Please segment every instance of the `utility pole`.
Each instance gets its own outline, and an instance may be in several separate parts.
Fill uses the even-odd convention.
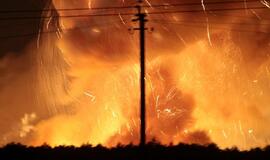
[[[147,22],[146,17],[147,15],[142,11],[142,7],[141,5],[143,1],[142,0],[138,0],[138,5],[135,7],[138,9],[138,13],[135,15],[137,18],[132,20],[132,21],[137,22],[139,22],[139,26],[138,28],[134,28],[134,30],[138,30],[140,33],[140,69],[141,67],[140,76],[140,118],[141,122],[140,133],[140,146],[143,148],[145,146],[146,142],[146,117],[146,110],[145,91],[145,30],[147,30],[147,28],[145,28],[145,22]]]

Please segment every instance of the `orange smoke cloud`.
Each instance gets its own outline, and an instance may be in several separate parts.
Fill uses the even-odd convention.
[[[175,15],[149,17],[150,25],[155,27],[155,32],[147,34],[147,73],[146,77],[147,85],[147,139],[150,140],[154,138],[164,144],[184,142],[191,143],[207,144],[211,142],[217,143],[222,148],[234,146],[244,149],[268,144],[270,132],[267,128],[270,111],[268,106],[270,90],[268,45],[269,39],[263,34],[234,32],[235,29],[241,30],[243,28],[231,22],[246,22],[240,17],[216,17],[209,19],[218,22],[229,22],[220,27],[216,23],[212,26],[210,34],[203,25],[203,27],[182,26],[163,23],[153,23],[162,20],[169,20],[175,22],[189,20],[195,17],[199,20],[205,20],[205,17],[194,15]],[[51,145],[80,145],[86,143],[97,144],[101,143],[107,146],[113,146],[119,143],[138,143],[139,137],[139,83],[138,46],[137,33],[130,34],[127,28],[132,24],[128,22],[123,23],[123,17],[101,18],[92,18],[62,19],[44,22],[43,30],[51,27],[60,29],[58,35],[42,35],[38,42],[37,54],[31,54],[35,60],[33,72],[33,92],[36,96],[34,106],[38,108],[48,108],[49,115],[42,112],[33,113],[25,113],[20,123],[17,132],[13,131],[11,138],[32,145],[40,145],[45,142]],[[70,8],[96,6],[122,5],[122,1],[91,1],[86,0],[76,1],[71,0],[63,2],[54,0],[51,7],[62,8]],[[256,20],[252,19],[255,25],[252,29],[263,31],[269,29]],[[22,138],[12,138],[16,132],[24,134]],[[27,115],[36,115],[31,119],[25,123]],[[68,27],[77,29],[66,31]],[[77,28],[81,26],[90,26],[85,28]],[[132,17],[124,17],[126,21]],[[97,11],[89,10],[90,14]],[[152,3],[160,3],[160,1],[153,1]],[[59,15],[66,14],[58,11]],[[129,0],[126,4],[130,4]]]

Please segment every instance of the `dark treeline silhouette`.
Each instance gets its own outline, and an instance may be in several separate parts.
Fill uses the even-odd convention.
[[[203,146],[194,144],[188,145],[189,144],[184,144],[164,146],[154,141],[147,144],[143,150],[139,147],[131,144],[126,146],[120,145],[116,147],[112,148],[107,148],[100,145],[94,147],[91,145],[83,145],[80,147],[69,146],[65,146],[51,147],[45,144],[45,145],[38,147],[29,147],[21,144],[17,144],[13,143],[7,145],[0,149],[0,159],[3,160],[138,160],[142,159],[147,160],[270,160],[270,146],[263,148],[255,148],[248,151],[239,151],[236,147],[229,149],[222,150],[218,148],[215,144],[210,144],[207,146]]]

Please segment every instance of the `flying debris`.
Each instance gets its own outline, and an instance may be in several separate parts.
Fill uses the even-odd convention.
[[[132,0],[72,0],[58,1],[54,0],[45,5],[41,3],[43,10],[22,6],[15,10],[0,10],[1,51],[0,62],[0,103],[1,125],[0,134],[4,144],[14,141],[36,146],[46,143],[53,146],[62,145],[72,145],[79,146],[86,143],[101,144],[110,147],[119,144],[139,143],[140,116],[139,112],[140,92],[140,74],[138,33],[130,34],[129,28],[136,28],[132,20],[137,12]],[[212,1],[196,0],[176,1],[147,0],[141,5],[148,18],[146,29],[155,28],[154,32],[146,33],[146,124],[146,141],[154,139],[163,144],[196,143],[205,145],[213,142],[222,148],[236,146],[243,150],[267,145],[270,134],[269,126],[270,66],[269,48],[270,41],[269,2],[265,0],[254,0]],[[11,24],[3,28],[4,23]],[[22,22],[26,23],[24,28]]]

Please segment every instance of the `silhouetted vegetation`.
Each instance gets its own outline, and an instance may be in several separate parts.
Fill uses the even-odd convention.
[[[139,147],[131,144],[126,146],[120,145],[116,147],[112,148],[107,148],[100,145],[94,147],[90,145],[82,145],[81,147],[67,146],[59,146],[53,148],[47,145],[45,145],[38,147],[30,147],[20,144],[14,144],[16,143],[9,144],[0,149],[0,159],[3,160],[137,160],[141,159],[158,160],[254,160],[270,160],[270,146],[261,149],[259,148],[255,148],[248,151],[240,151],[235,147],[230,149],[220,150],[215,144],[211,144],[207,146],[203,146],[192,144],[191,145],[185,144],[174,145],[164,146],[154,141],[147,144],[143,150]]]

